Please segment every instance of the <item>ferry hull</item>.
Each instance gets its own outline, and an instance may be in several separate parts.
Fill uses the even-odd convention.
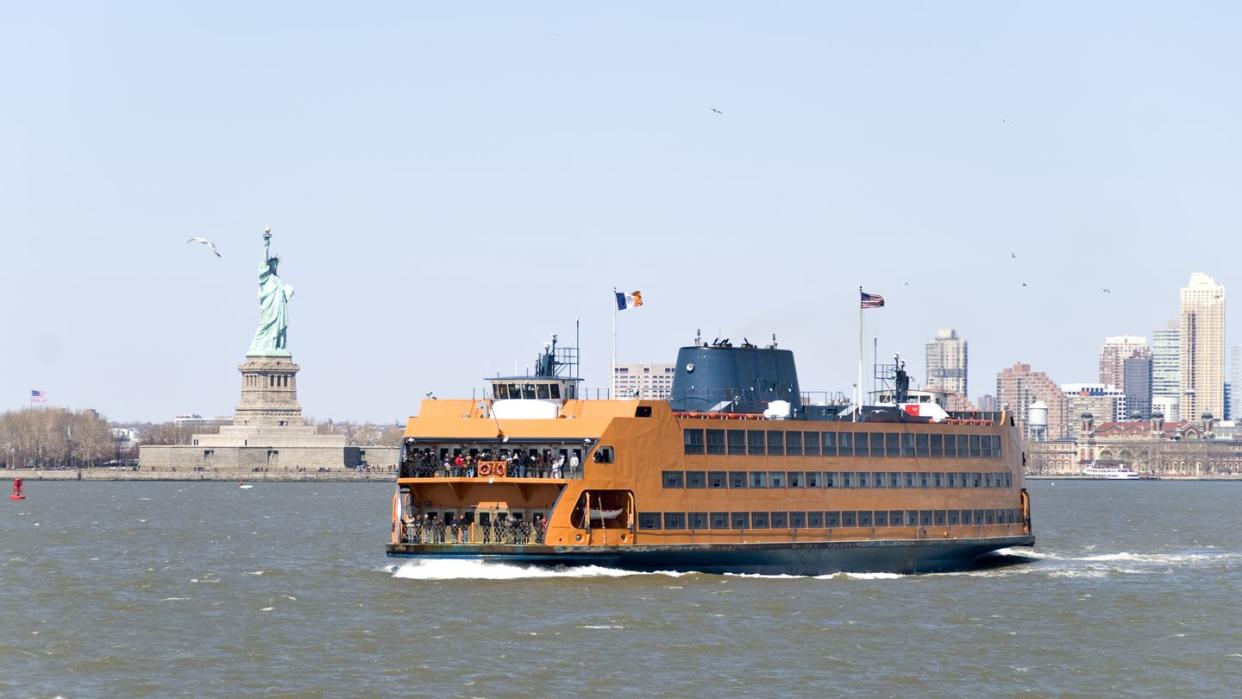
[[[395,558],[433,559],[463,559],[548,567],[592,565],[640,572],[665,571],[756,574],[819,575],[841,572],[881,572],[907,574],[952,571],[975,567],[980,556],[999,549],[1017,546],[1034,546],[1034,537],[1028,535],[980,539],[826,542],[774,544],[770,543],[607,547],[579,547],[431,544],[392,544],[387,547],[387,556]]]

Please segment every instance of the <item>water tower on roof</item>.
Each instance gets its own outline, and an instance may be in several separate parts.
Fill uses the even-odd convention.
[[[1028,437],[1033,441],[1046,441],[1048,433],[1048,414],[1049,408],[1043,401],[1037,400],[1028,407]]]

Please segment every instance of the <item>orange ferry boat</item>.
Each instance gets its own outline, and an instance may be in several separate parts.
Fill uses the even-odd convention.
[[[554,566],[596,565],[626,569],[812,575],[836,572],[932,572],[970,567],[980,556],[1001,548],[1034,545],[1029,498],[1023,486],[1023,446],[1012,416],[1006,413],[949,414],[931,393],[909,391],[905,372],[897,366],[887,404],[860,407],[803,405],[792,353],[775,347],[698,342],[679,351],[670,400],[588,400],[579,394],[580,378],[563,375],[562,355],[552,340],[531,376],[489,378],[491,395],[482,400],[424,400],[405,430],[387,556],[427,559],[468,559]]]

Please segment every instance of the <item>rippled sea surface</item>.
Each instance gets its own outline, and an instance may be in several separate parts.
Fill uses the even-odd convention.
[[[851,575],[799,578],[626,573],[598,568],[552,571],[456,562],[395,564],[383,557],[391,487],[385,484],[257,484],[247,491],[227,483],[27,483],[27,501],[0,503],[0,696],[346,696],[399,694],[488,697],[521,694],[929,695],[1060,694],[1095,695],[1235,695],[1242,689],[1242,483],[1116,482],[1031,482],[1038,544],[1031,563],[966,573],[917,576]]]

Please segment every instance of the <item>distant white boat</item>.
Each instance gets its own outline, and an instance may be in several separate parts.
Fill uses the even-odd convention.
[[[250,484],[240,483],[239,486],[240,489],[250,489],[254,486]]]
[[[1086,478],[1106,480],[1140,480],[1140,475],[1122,465],[1098,465],[1094,461],[1082,470],[1082,475]]]

